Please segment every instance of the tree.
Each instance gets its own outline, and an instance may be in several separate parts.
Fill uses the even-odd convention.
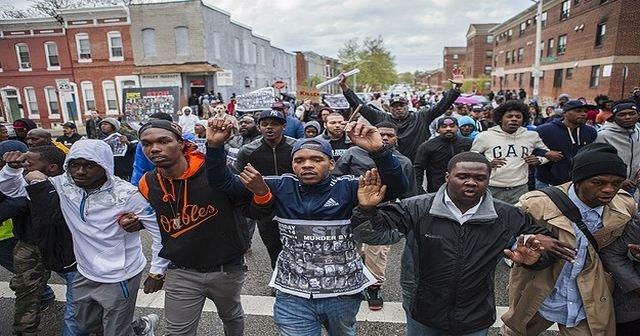
[[[75,8],[98,7],[121,5],[127,6],[136,3],[143,3],[145,0],[28,0],[31,4],[29,8],[25,9],[18,9],[13,6],[3,6],[0,10],[0,18],[6,19],[10,18],[51,17],[57,17],[57,10]]]
[[[325,80],[318,75],[316,74],[313,75],[306,78],[305,79],[303,84],[306,86],[311,87],[315,87],[315,85],[316,85],[324,81]]]
[[[405,72],[403,73],[399,73],[398,76],[398,81],[402,83],[407,83],[411,85],[415,84],[416,74],[409,72]],[[419,74],[417,71],[415,72]]]
[[[384,46],[383,37],[379,36],[375,38],[368,37],[363,40],[362,45],[355,39],[348,40],[343,48],[339,50],[338,55],[339,60],[344,66],[345,70],[350,70],[356,68],[360,68],[360,72],[357,76],[357,86],[369,86],[375,89],[382,89],[396,82],[397,76],[395,69],[394,57],[391,54]],[[354,90],[359,89],[354,86]],[[356,80],[355,76],[353,81]]]

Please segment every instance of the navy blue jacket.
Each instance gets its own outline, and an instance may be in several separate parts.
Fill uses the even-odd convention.
[[[563,120],[559,118],[538,126],[537,131],[543,141],[549,149],[562,152],[563,159],[557,162],[551,162],[536,167],[537,171],[536,176],[538,180],[551,185],[559,185],[570,181],[572,177],[571,171],[573,162],[573,158],[579,149],[590,143],[594,142],[597,136],[597,131],[592,127],[587,125],[583,125],[574,130],[571,130],[571,137],[569,134],[569,129],[563,124]]]

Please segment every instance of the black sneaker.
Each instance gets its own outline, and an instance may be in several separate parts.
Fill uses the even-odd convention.
[[[364,290],[364,294],[367,301],[369,309],[375,311],[379,310],[383,308],[383,298],[382,293],[381,286],[377,285],[373,285]]]

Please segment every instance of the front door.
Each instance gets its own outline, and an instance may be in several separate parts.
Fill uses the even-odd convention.
[[[22,116],[20,109],[21,109],[18,98],[17,91],[15,90],[7,89],[9,90],[5,90],[7,102],[8,102],[9,111],[8,115],[10,119],[11,123],[12,122],[23,117]]]

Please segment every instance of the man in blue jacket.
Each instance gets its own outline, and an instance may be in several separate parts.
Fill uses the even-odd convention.
[[[562,119],[558,118],[554,120],[539,126],[537,131],[543,141],[551,151],[557,151],[561,153],[559,160],[555,158],[548,163],[537,167],[536,180],[536,190],[551,185],[559,185],[570,181],[572,176],[571,172],[573,159],[578,150],[588,144],[594,142],[597,136],[597,131],[592,127],[585,124],[587,117],[587,111],[597,107],[587,104],[578,100],[573,100],[562,105],[563,113]]]
[[[316,138],[299,139],[292,150],[292,164],[295,175],[287,174],[257,179],[262,188],[252,188],[257,205],[274,198],[275,220],[278,224],[283,249],[278,258],[270,286],[277,289],[274,311],[274,319],[281,335],[320,335],[323,325],[331,335],[356,335],[356,315],[360,305],[360,292],[377,281],[363,265],[361,259],[357,254],[350,224],[351,211],[357,204],[358,179],[353,176],[334,177],[330,173],[335,166],[330,144],[324,140]],[[351,122],[346,128],[353,143],[366,150],[374,161],[388,189],[390,197],[397,197],[406,192],[408,183],[397,159],[384,144],[376,128]],[[250,194],[242,182],[251,177],[243,172],[238,176],[232,174],[225,164],[224,143],[231,134],[232,125],[222,120],[210,120],[207,137],[208,145],[206,162],[209,181],[215,189],[231,194]]]

